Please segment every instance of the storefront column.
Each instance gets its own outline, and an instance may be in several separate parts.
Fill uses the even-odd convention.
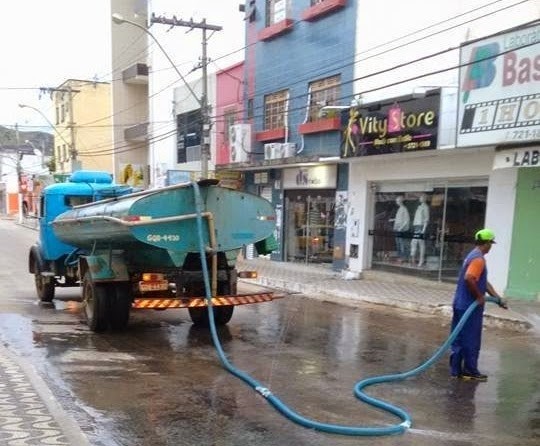
[[[512,234],[514,217],[517,176],[517,168],[494,169],[489,178],[485,226],[493,230],[496,235],[496,244],[487,256],[487,262],[489,274],[489,281],[500,293],[504,292],[507,285],[509,266],[510,268],[510,255],[512,243]]]
[[[349,270],[360,273],[369,266],[369,258],[371,251],[369,247],[370,239],[368,236],[368,231],[367,222],[371,221],[371,215],[370,210],[372,206],[372,191],[370,190],[368,181],[357,176],[354,180],[354,187],[349,181],[349,201],[350,205],[348,215],[347,223],[348,227],[347,232],[347,253],[349,260]]]

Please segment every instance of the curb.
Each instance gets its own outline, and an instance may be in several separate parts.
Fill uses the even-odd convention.
[[[358,294],[351,295],[351,292],[345,292],[319,285],[312,285],[272,278],[263,276],[260,276],[256,279],[240,279],[248,283],[254,283],[260,286],[274,288],[291,293],[302,293],[319,300],[336,303],[343,305],[355,306],[362,302],[376,305],[380,305],[390,307],[427,314],[437,315],[450,318],[452,314],[452,306],[449,304],[431,303],[412,301],[407,301],[389,298],[381,299],[376,297]],[[484,326],[500,328],[520,332],[526,332],[532,328],[532,324],[526,320],[515,317],[493,314],[488,309],[484,315]]]

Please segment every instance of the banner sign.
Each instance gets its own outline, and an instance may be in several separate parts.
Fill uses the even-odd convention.
[[[540,25],[535,25],[474,42],[462,46],[460,56],[460,82],[458,116],[458,130],[457,145],[461,147],[484,145],[496,145],[540,140],[540,44]]]
[[[410,96],[395,99],[390,102],[353,107],[344,113],[347,117],[341,116],[344,123],[344,129],[342,135],[341,154],[342,158],[405,152],[423,150],[436,149],[437,142],[440,102],[440,89],[428,93],[426,97],[418,98]]]

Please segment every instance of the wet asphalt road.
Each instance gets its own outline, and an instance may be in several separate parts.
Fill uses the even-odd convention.
[[[532,446],[540,443],[540,339],[533,333],[524,334],[493,329],[485,330],[481,369],[490,375],[488,383],[473,383],[450,380],[444,359],[422,375],[400,383],[372,387],[367,392],[409,411],[414,427],[404,435],[392,437],[346,437],[315,432],[292,423],[277,413],[261,396],[221,367],[208,331],[193,328],[186,310],[141,311],[134,314],[127,332],[97,335],[90,332],[81,319],[78,289],[62,290],[52,306],[36,303],[32,277],[26,272],[27,252],[37,233],[0,219],[0,340],[13,351],[31,361],[58,399],[97,446],[180,445],[375,445],[483,445]],[[353,384],[364,377],[408,370],[425,361],[448,335],[448,321],[443,318],[362,305],[352,308],[294,295],[274,302],[236,308],[232,321],[218,333],[229,361],[271,389],[274,394],[300,414],[321,422],[366,426],[393,424],[397,420],[356,400],[352,395]]]

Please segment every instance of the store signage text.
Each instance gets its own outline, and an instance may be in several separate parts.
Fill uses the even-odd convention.
[[[519,60],[517,54],[513,52],[504,55],[503,66],[503,74],[502,79],[503,86],[508,86],[513,85],[516,81],[520,84],[537,81],[540,81],[540,54],[533,58],[525,57]]]
[[[540,167],[540,149],[536,148],[532,149],[525,148],[521,148],[510,151],[505,150],[497,153],[494,160],[494,168],[525,167]]]
[[[342,157],[351,157],[420,150],[435,149],[437,145],[438,112],[440,101],[440,93],[438,92],[423,98],[407,98],[401,101],[399,97],[393,102],[385,104],[372,104],[368,106],[351,108],[342,135]]]
[[[540,150],[526,150],[520,153],[518,152],[514,152],[513,166],[538,166],[540,158]]]
[[[314,166],[284,169],[283,172],[283,189],[310,189],[335,188],[337,183],[337,169],[336,165],[320,165],[318,166]]]
[[[394,133],[422,126],[432,126],[436,115],[434,111],[429,111],[425,112],[405,114],[400,108],[395,107],[390,110],[387,118],[381,119],[375,116],[370,116],[363,118],[359,118],[360,130],[362,134],[378,134],[378,138],[385,138],[390,133]]]

